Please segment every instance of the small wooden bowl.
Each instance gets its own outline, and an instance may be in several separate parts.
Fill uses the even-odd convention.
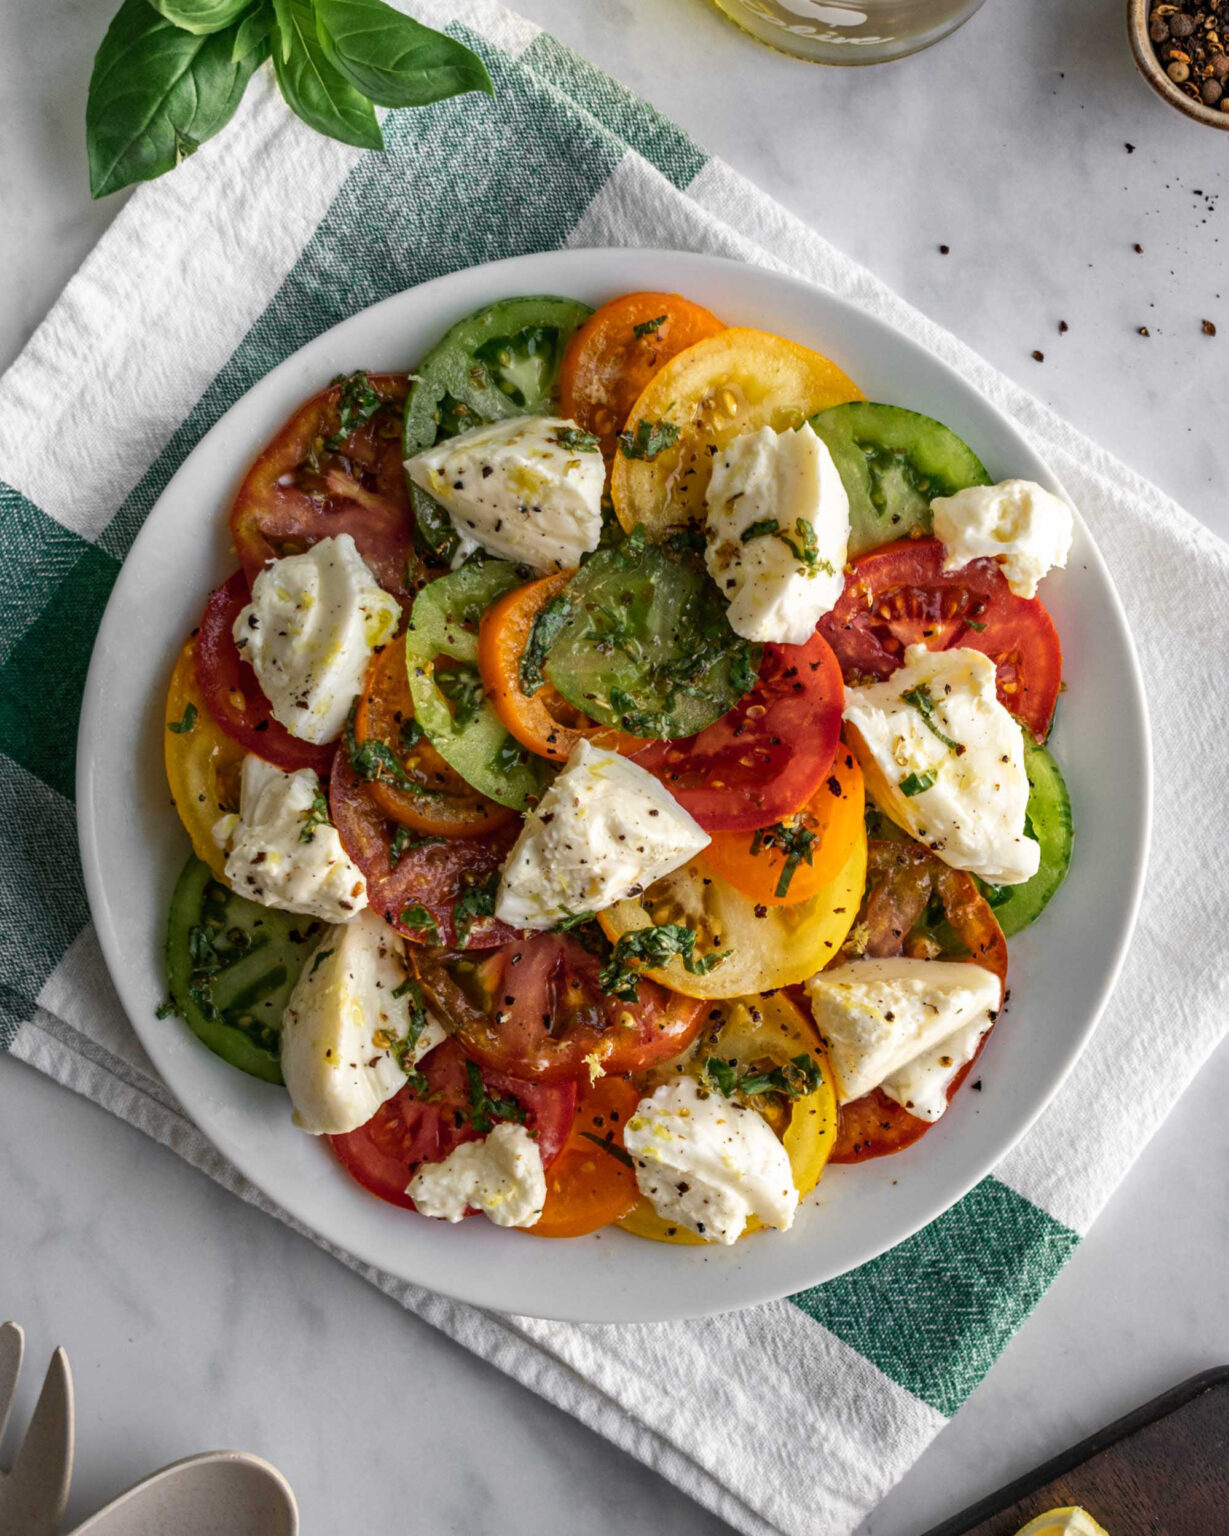
[[[1229,130],[1229,113],[1192,99],[1170,79],[1156,54],[1148,32],[1150,10],[1155,0],[1127,0],[1127,27],[1135,63],[1147,82],[1161,98],[1196,122],[1222,130]],[[1225,81],[1229,98],[1229,79]]]

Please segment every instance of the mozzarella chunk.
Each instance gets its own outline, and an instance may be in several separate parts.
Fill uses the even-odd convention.
[[[807,423],[799,429],[775,433],[769,426],[734,437],[715,458],[707,491],[706,560],[708,571],[730,603],[728,619],[736,634],[753,641],[801,644],[810,639],[820,618],[833,608],[843,589],[850,521],[848,497],[829,449]]]
[[[1051,568],[1066,566],[1073,533],[1073,516],[1067,502],[1032,481],[1012,479],[993,486],[966,487],[951,497],[937,497],[932,503],[934,533],[946,547],[945,571],[954,571],[979,558],[990,557],[999,563],[1012,591],[1024,598],[1035,597],[1038,584]]]
[[[602,910],[640,892],[662,876],[680,867],[710,842],[710,838],[655,777],[626,758],[581,739],[535,810],[526,815],[520,836],[506,859],[494,914],[502,921],[520,928],[544,929],[577,912]]]
[[[730,1245],[742,1235],[749,1217],[755,1215],[764,1225],[789,1230],[799,1201],[787,1150],[762,1116],[714,1091],[702,1090],[692,1077],[683,1076],[642,1099],[625,1127],[624,1146],[634,1161],[638,1186],[663,1220],[683,1226],[711,1242]]]
[[[319,918],[335,925],[347,922],[367,905],[366,880],[342,846],[336,829],[326,820],[309,827],[308,822],[326,806],[317,775],[308,768],[288,774],[250,753],[242,766],[240,811],[237,825],[229,829],[230,818],[224,816],[215,827],[215,834],[229,831],[230,849],[225,866],[226,878],[238,893],[263,905]]]
[[[477,1207],[499,1226],[528,1228],[538,1223],[546,1198],[546,1182],[539,1145],[522,1125],[503,1121],[481,1140],[464,1143],[439,1162],[424,1164],[413,1177],[406,1191],[421,1214],[455,1223],[461,1220],[469,1207]]]
[[[281,1064],[296,1123],[312,1134],[342,1134],[366,1124],[381,1105],[405,1085],[407,1072],[446,1037],[442,1024],[419,1011],[406,964],[403,940],[368,908],[348,924],[327,930],[296,984],[284,1014],[281,1036]]]
[[[295,737],[319,745],[339,736],[348,712],[361,687],[373,651],[391,639],[401,619],[399,602],[376,583],[348,533],[322,540],[303,553],[270,562],[254,580],[251,601],[237,616],[232,633],[243,656],[251,663],[274,716]]]
[[[544,573],[577,566],[581,556],[597,547],[601,532],[601,502],[605,473],[601,449],[576,447],[568,438],[581,431],[574,423],[557,418],[517,417],[461,433],[411,458],[405,465],[411,479],[446,508],[459,535],[495,555]]]
[[[1001,998],[1000,978],[985,968],[972,963],[903,958],[857,960],[818,973],[805,984],[815,1018],[827,1046],[841,1103],[856,1100],[877,1087],[915,1116],[932,1122],[940,1118],[947,1106],[946,1089],[995,1021]]]
[[[970,871],[995,884],[1016,884],[1031,878],[1039,868],[1040,845],[1024,833],[1029,790],[1021,728],[997,699],[995,664],[982,653],[968,648],[932,652],[917,644],[906,649],[905,664],[884,682],[846,690],[844,715],[849,738],[865,772],[871,793],[883,812],[952,867]]]

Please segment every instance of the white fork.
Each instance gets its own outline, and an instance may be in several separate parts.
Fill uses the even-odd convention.
[[[73,1458],[73,1397],[71,1376],[65,1351],[60,1347],[52,1357],[33,1416],[8,1474],[0,1473],[0,1531],[6,1536],[56,1536],[67,1501]],[[0,1436],[2,1440],[17,1388],[24,1348],[24,1334],[14,1322],[0,1324]]]

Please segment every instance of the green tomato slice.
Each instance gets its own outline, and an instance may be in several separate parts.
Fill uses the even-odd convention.
[[[966,487],[991,484],[987,471],[972,450],[946,426],[927,416],[900,407],[857,400],[814,414],[809,423],[829,448],[849,498],[851,527],[848,554],[851,559],[899,538],[932,532],[931,502],[937,496],[949,496]]]
[[[526,296],[488,305],[454,325],[419,365],[407,400],[404,422],[404,449],[406,459],[439,441],[475,427],[519,415],[550,415],[557,409],[559,371],[568,340],[592,310],[576,300],[552,296]],[[410,481],[409,491],[416,518],[416,534],[422,553],[444,561],[451,560],[459,541],[448,514],[431,495]]]
[[[1074,835],[1070,796],[1056,761],[1048,749],[1035,743],[1025,730],[1025,767],[1030,786],[1026,828],[1041,846],[1038,873],[1022,884],[998,887],[977,880],[1005,935],[1009,938],[1031,925],[1041,914],[1066,877],[1072,854]]]
[[[727,713],[755,684],[762,649],[734,635],[726,617],[725,604],[712,580],[697,566],[672,557],[663,548],[646,542],[639,528],[626,541],[591,555],[564,591],[572,611],[547,654],[545,670],[550,681],[569,702],[595,720],[636,736],[667,739],[691,737]]]
[[[509,734],[486,698],[478,667],[478,630],[483,613],[503,594],[522,583],[516,567],[504,561],[475,559],[455,572],[429,583],[416,598],[406,633],[407,670],[415,717],[440,755],[477,790],[501,804],[520,811],[541,796],[550,776],[546,763],[523,749]]]
[[[206,864],[193,855],[178,880],[171,902],[166,951],[168,983],[175,1011],[210,1050],[235,1067],[268,1082],[281,1083],[280,1034],[284,1010],[301,971],[325,927],[318,920],[265,907],[240,896],[218,881]]]

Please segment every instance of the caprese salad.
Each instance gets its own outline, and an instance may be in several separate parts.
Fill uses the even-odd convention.
[[[732,325],[676,294],[636,292],[599,307],[541,295],[498,301],[457,323],[408,374],[352,372],[302,405],[254,462],[228,515],[239,568],[213,594],[174,666],[165,712],[166,763],[174,802],[194,848],[170,902],[167,1009],[232,1066],[285,1088],[294,1120],[373,1195],[433,1219],[476,1215],[546,1237],[579,1236],[612,1222],[649,1239],[727,1244],[762,1226],[786,1230],[827,1165],[900,1152],[945,1114],[1006,1003],[1007,939],[1037,919],[1067,873],[1073,826],[1061,772],[1045,745],[1061,683],[1061,647],[1036,588],[1068,555],[1073,519],[1065,501],[1025,479],[993,484],[973,450],[928,415],[866,399],[835,362],[788,339]]]

